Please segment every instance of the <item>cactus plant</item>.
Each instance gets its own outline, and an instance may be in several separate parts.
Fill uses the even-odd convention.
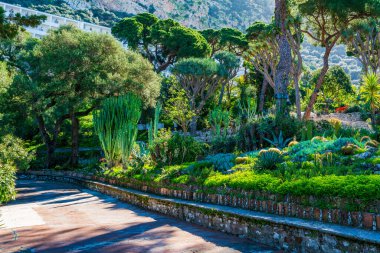
[[[222,138],[226,138],[227,136],[227,132],[230,122],[230,113],[227,111],[223,111],[220,107],[216,107],[210,112],[209,116],[209,120],[212,127],[212,132],[214,140],[215,139]]]
[[[375,140],[370,140],[366,142],[365,145],[366,146],[374,148],[378,148],[379,146],[379,142]]]
[[[135,94],[130,93],[124,96],[109,98],[104,101],[103,102],[100,110],[94,112],[93,119],[95,131],[98,136],[109,167],[117,165],[121,159],[126,167],[132,149],[136,139],[138,122],[141,116],[141,101]]]
[[[155,109],[155,113],[153,122],[151,121],[149,125],[148,134],[148,146],[150,147],[153,145],[154,141],[157,137],[158,133],[158,129],[159,119],[162,109],[162,104],[158,103]]]
[[[313,137],[311,140],[311,142],[325,142],[329,141],[325,138],[321,136],[315,136],[317,137]]]
[[[345,155],[351,155],[355,154],[356,150],[360,149],[359,148],[357,145],[351,144],[347,144],[347,145],[341,148],[341,152]]]
[[[247,164],[249,161],[249,157],[237,157],[235,161],[236,164]]]
[[[302,135],[301,139],[302,141],[311,140],[313,137],[313,125],[311,121],[307,121],[305,126],[301,129],[301,137]]]
[[[331,118],[329,121],[332,126],[334,130],[334,135],[337,136],[338,136],[339,132],[342,128],[342,121],[336,118]]]
[[[278,149],[272,148],[268,150],[261,150],[259,154],[258,159],[255,165],[255,168],[261,170],[275,170],[277,167],[277,165],[283,162],[283,155],[281,151]]]
[[[292,147],[297,145],[298,144],[300,143],[294,140],[292,141],[288,144],[288,147]]]

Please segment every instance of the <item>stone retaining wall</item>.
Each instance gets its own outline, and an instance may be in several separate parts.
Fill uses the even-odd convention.
[[[59,175],[79,178],[83,178],[138,190],[144,192],[186,200],[242,208],[250,210],[285,216],[312,220],[343,225],[376,231],[380,231],[380,200],[369,203],[363,203],[359,200],[349,199],[345,199],[337,197],[331,198],[318,198],[311,196],[298,197],[288,195],[284,196],[265,192],[251,191],[239,191],[225,188],[205,189],[197,186],[177,185],[166,185],[156,182],[152,183],[144,182],[133,179],[123,180],[84,175],[79,173],[66,171],[62,172],[52,171],[34,171],[29,173],[35,174],[52,175]]]
[[[20,179],[27,179],[57,181],[72,183],[112,196],[121,200],[149,210],[154,211],[209,228],[242,237],[250,238],[254,241],[269,245],[288,252],[356,252],[380,252],[380,233],[371,231],[367,231],[355,228],[347,228],[332,224],[328,225],[318,222],[305,221],[295,218],[286,218],[275,215],[267,214],[261,214],[256,212],[223,206],[219,206],[208,204],[199,204],[194,202],[182,200],[165,198],[156,195],[148,194],[139,191],[126,189],[102,183],[83,179],[58,175],[38,173],[19,175]]]

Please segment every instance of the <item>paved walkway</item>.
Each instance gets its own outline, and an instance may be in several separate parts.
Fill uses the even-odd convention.
[[[274,252],[271,248],[256,244],[250,241],[227,235],[144,210],[121,202],[113,198],[85,189],[79,189],[74,186],[67,184],[52,182],[18,181],[18,199],[6,206],[0,207],[0,224],[4,227],[0,229],[0,253],[23,252],[103,252],[107,253],[138,252],[218,252],[222,253],[235,252]]]

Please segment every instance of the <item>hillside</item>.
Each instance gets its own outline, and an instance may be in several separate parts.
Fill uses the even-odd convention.
[[[144,12],[149,12],[154,14],[161,18],[172,18],[190,27],[201,29],[211,27],[220,27],[231,26],[243,29],[247,28],[251,23],[257,20],[269,21],[273,12],[273,7],[272,0],[215,0],[211,1],[205,0],[163,0],[159,1],[151,0],[56,0],[4,0],[4,2],[15,4],[69,17],[108,26],[111,26],[121,18]]]
[[[252,23],[257,20],[268,21],[272,18],[274,6],[274,0],[168,0],[162,0],[158,1],[154,0],[1,0],[5,2],[31,8],[50,13],[111,27],[116,22],[122,18],[132,16],[138,13],[149,12],[154,14],[161,18],[172,18],[182,23],[187,26],[198,29],[229,27],[233,27],[244,30]],[[356,59],[346,56],[345,50],[344,46],[338,46],[334,51],[331,57],[331,64],[343,66],[346,71],[350,73],[352,78],[355,83],[359,82],[361,68],[360,64]],[[314,47],[310,44],[306,43],[303,49],[303,53],[305,62],[312,69],[316,69],[322,65],[323,48]]]

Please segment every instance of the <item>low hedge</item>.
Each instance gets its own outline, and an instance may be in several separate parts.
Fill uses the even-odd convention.
[[[209,187],[228,187],[234,189],[265,191],[282,194],[290,194],[296,196],[336,197],[359,199],[367,201],[380,200],[380,175],[354,175],[340,176],[330,175],[299,179],[290,181],[283,181],[280,179],[271,175],[265,174],[256,174],[252,171],[243,171],[228,175],[217,174],[211,176],[204,181],[204,186]]]

